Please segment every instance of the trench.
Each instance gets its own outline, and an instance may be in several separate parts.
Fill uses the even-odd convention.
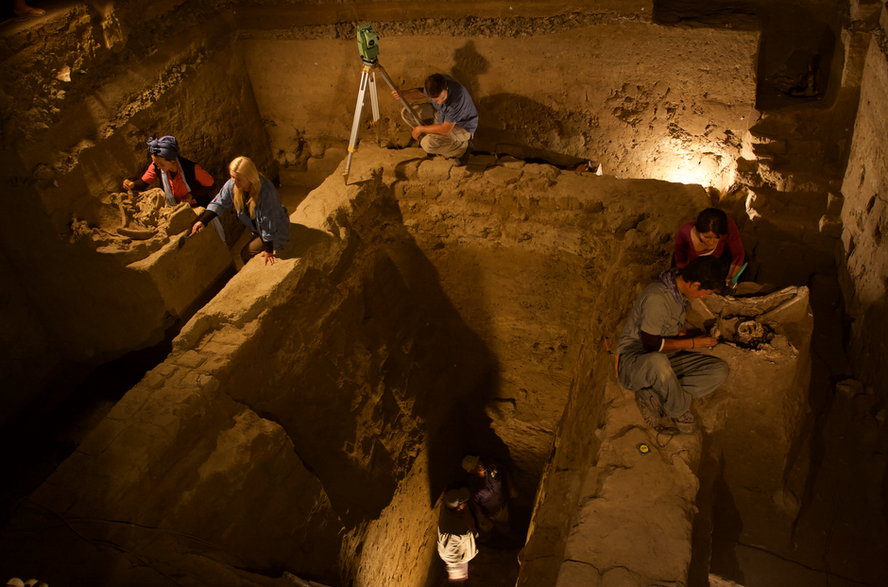
[[[540,88],[574,65],[548,63],[547,52],[576,42],[590,25],[629,53],[656,37],[668,45],[694,36],[632,18],[542,16],[383,21],[386,63],[402,79],[421,63],[452,63],[489,115],[467,169],[424,158],[406,140],[395,114],[363,127],[350,186],[340,178],[355,69],[347,24],[271,25],[268,15],[293,18],[275,6],[245,12],[236,33],[227,21],[208,20],[207,40],[232,39],[224,51],[186,43],[162,51],[157,66],[208,90],[202,95],[170,93],[159,104],[180,100],[198,123],[184,125],[196,150],[218,174],[226,157],[207,146],[227,141],[251,150],[281,185],[295,237],[283,264],[271,272],[251,264],[181,316],[187,323],[174,341],[138,335],[121,346],[154,343],[105,369],[134,361],[112,388],[91,378],[69,392],[76,401],[97,401],[90,432],[18,457],[38,463],[12,494],[3,561],[60,577],[91,577],[96,584],[284,584],[288,575],[331,585],[445,585],[433,544],[438,498],[459,477],[460,456],[478,452],[507,462],[517,487],[511,534],[483,547],[472,565],[473,581],[486,585],[567,585],[593,567],[600,575],[630,567],[632,584],[685,578],[651,575],[645,555],[633,555],[610,567],[589,554],[588,526],[632,526],[633,518],[581,517],[625,471],[642,470],[620,446],[622,439],[644,439],[634,406],[613,384],[610,361],[600,339],[613,335],[632,298],[632,288],[666,265],[673,228],[720,193],[722,205],[743,219],[743,201],[731,193],[726,166],[712,163],[740,156],[734,138],[750,128],[725,121],[769,105],[759,86],[731,88],[738,110],[701,115],[730,132],[692,153],[668,156],[656,142],[661,129],[675,144],[713,134],[695,122],[665,124],[650,112],[662,101],[672,113],[706,103],[686,87],[684,98],[648,70],[632,85],[609,77],[601,100],[614,120],[592,106],[551,106],[590,102],[567,89],[555,95],[533,88],[518,96],[490,81],[507,54],[541,78]],[[786,412],[811,412],[792,420],[782,472],[771,486],[731,460],[749,431],[718,418],[744,409],[730,397],[756,391],[736,385],[702,408],[711,425],[700,439],[664,443],[661,454],[691,453],[688,476],[665,467],[663,477],[685,487],[699,482],[700,492],[650,515],[698,508],[689,518],[687,584],[878,584],[885,541],[861,505],[844,522],[834,489],[843,476],[878,481],[880,469],[850,456],[860,449],[882,462],[884,431],[874,426],[879,402],[864,388],[837,396],[832,384],[852,377],[841,342],[842,300],[832,254],[837,241],[816,231],[823,198],[778,193],[759,199],[764,221],[741,223],[754,257],[747,277],[772,287],[809,285],[813,312],[810,354],[793,363],[797,379]],[[113,154],[119,172],[142,162],[124,139],[165,128],[142,113],[87,151],[77,165],[86,170]],[[56,187],[32,187],[39,198],[60,194],[74,201],[65,212],[93,214],[80,191],[101,199],[118,177],[91,177],[88,188],[65,175]],[[690,160],[692,170],[707,166],[723,191],[675,183],[666,171]],[[412,55],[407,48],[468,25],[474,37]],[[242,102],[201,118],[215,90],[237,95]],[[758,41],[743,30],[715,41],[752,48]],[[611,54],[596,45],[573,61],[594,65]],[[72,424],[83,403],[50,417],[61,427]],[[601,163],[609,178],[575,169],[582,161]],[[579,137],[568,130],[579,121],[594,120],[593,130]],[[59,559],[41,567],[38,539]],[[57,230],[62,213],[55,209],[41,231]],[[526,27],[531,39],[514,40],[515,21]],[[213,72],[224,68],[243,73],[221,82]],[[739,78],[747,83],[760,63],[749,62]],[[758,349],[732,349],[739,364]],[[616,79],[627,72],[624,60],[612,60]],[[624,132],[633,136],[621,145],[603,141]],[[862,420],[866,443],[849,430]],[[145,287],[145,280],[126,284],[126,292]],[[203,4],[184,21],[207,15]],[[247,132],[226,122],[236,114]],[[841,442],[833,443],[828,431],[841,430]],[[115,86],[114,71],[99,82]],[[277,84],[282,69],[293,75]]]

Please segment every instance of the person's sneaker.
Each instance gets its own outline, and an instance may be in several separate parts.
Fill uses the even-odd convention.
[[[661,421],[664,414],[660,400],[651,389],[643,389],[635,392],[635,398],[643,420],[645,424],[654,429],[658,429],[661,425]]]
[[[682,434],[694,434],[697,430],[697,424],[694,416],[690,410],[688,410],[677,417],[673,418],[675,428]]]

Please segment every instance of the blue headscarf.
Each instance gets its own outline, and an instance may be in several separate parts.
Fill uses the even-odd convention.
[[[663,272],[658,276],[658,280],[665,285],[672,295],[676,302],[680,304],[685,311],[687,311],[689,307],[689,302],[679,291],[676,281],[679,271],[676,267]]]
[[[176,139],[172,136],[165,136],[158,139],[152,137],[147,142],[149,155],[155,155],[173,161],[177,159],[179,154],[179,147]]]

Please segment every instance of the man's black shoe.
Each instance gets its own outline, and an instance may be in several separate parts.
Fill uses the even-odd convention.
[[[472,145],[470,140],[467,146],[466,150],[464,152],[457,160],[457,161],[454,165],[459,167],[467,165],[471,154],[471,149]]]

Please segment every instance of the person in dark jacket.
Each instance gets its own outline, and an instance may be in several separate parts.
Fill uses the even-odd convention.
[[[477,524],[481,540],[489,540],[492,536],[494,529],[503,537],[507,537],[510,532],[510,519],[508,501],[513,495],[512,483],[507,477],[505,470],[501,465],[491,458],[482,458],[476,455],[466,455],[462,461],[462,467],[467,472],[466,485],[471,493],[471,499],[469,505]]]

